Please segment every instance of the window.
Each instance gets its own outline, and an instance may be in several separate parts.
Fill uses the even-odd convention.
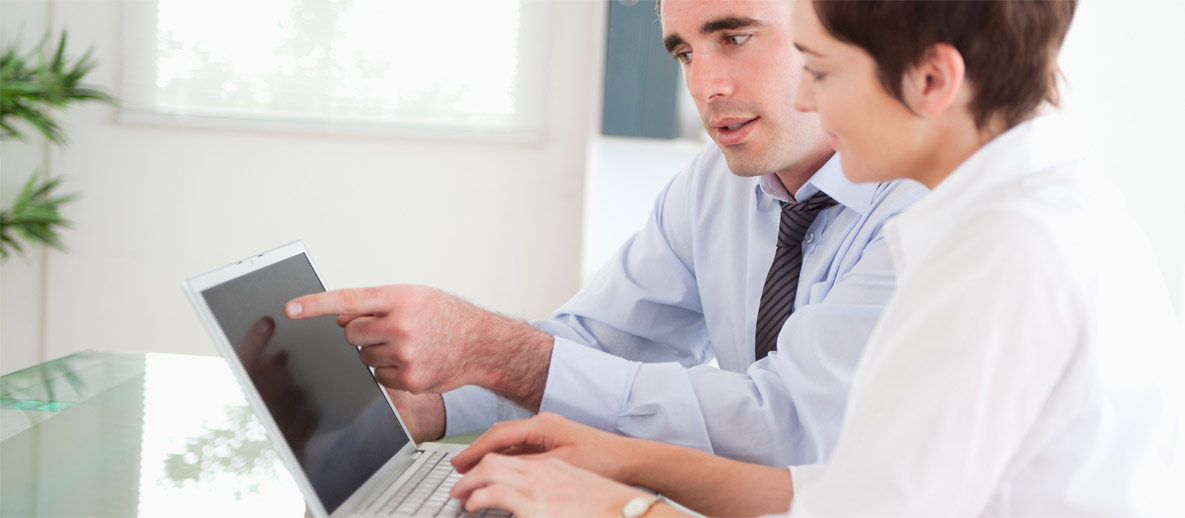
[[[125,3],[123,119],[133,121],[175,120],[190,123],[333,131],[396,132],[497,135],[501,138],[537,138],[541,124],[542,54],[545,3],[515,0],[278,0],[226,1],[161,0]]]

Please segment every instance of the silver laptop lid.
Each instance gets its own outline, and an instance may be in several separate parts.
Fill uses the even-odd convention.
[[[187,280],[183,286],[269,435],[277,451],[294,476],[315,515],[324,516],[349,509],[361,504],[354,495],[365,487],[369,491],[387,471],[409,459],[416,448],[385,391],[378,385],[369,369],[359,359],[357,349],[346,342],[343,333],[331,316],[295,321],[285,318],[282,307],[290,298],[326,291],[301,242],[295,242]]]

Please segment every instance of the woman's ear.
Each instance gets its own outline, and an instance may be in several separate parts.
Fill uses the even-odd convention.
[[[936,43],[927,51],[916,65],[908,70],[903,78],[903,97],[912,111],[923,117],[936,115],[945,111],[955,103],[964,85],[965,69],[963,58],[957,49],[946,43]]]

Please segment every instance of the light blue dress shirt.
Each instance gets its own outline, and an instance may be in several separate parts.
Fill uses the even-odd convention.
[[[774,255],[781,211],[779,202],[790,198],[774,175],[745,179],[730,172],[720,150],[710,142],[659,196],[649,221],[574,298],[548,319],[531,324],[556,337],[541,408],[602,430],[687,446],[740,460],[778,466],[825,462],[839,435],[850,378],[870,333],[895,285],[893,268],[881,229],[885,221],[919,199],[926,190],[917,183],[852,184],[843,175],[836,155],[797,192],[802,201],[823,190],[839,204],[820,213],[803,239],[803,264],[793,312],[779,335],[777,352],[754,364],[754,334],[760,296]],[[487,428],[495,419],[516,416],[509,403],[481,389],[467,387],[445,395],[448,435]],[[706,364],[715,357],[720,369]]]

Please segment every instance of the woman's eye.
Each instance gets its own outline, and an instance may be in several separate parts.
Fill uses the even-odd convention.
[[[816,81],[820,81],[827,75],[820,71],[815,70],[809,67],[804,66],[804,70]]]

